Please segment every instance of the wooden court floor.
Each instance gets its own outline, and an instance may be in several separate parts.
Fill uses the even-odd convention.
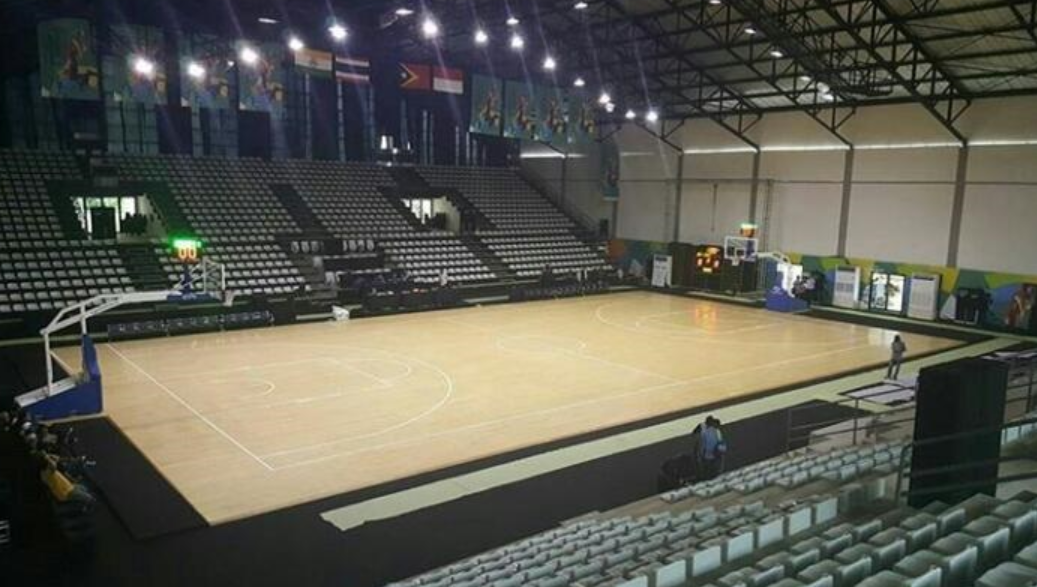
[[[320,323],[99,345],[107,415],[211,524],[219,523],[563,438],[850,370],[886,360],[893,331],[647,292],[629,292],[610,295],[372,318],[345,323]],[[909,356],[955,346],[953,340],[906,334]],[[68,365],[78,363],[78,348],[62,348],[57,352]]]

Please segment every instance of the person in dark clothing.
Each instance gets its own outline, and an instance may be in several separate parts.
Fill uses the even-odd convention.
[[[724,459],[727,449],[727,445],[722,433],[720,421],[712,416],[706,418],[705,425],[702,429],[698,448],[699,460],[701,467],[700,477],[704,480],[713,479],[722,472]]]
[[[900,336],[896,335],[891,345],[891,355],[887,370],[886,379],[890,379],[894,380],[898,378],[901,365],[907,349],[906,345],[902,340]]]

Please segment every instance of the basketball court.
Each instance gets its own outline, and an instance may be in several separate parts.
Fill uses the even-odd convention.
[[[628,292],[611,295],[433,312],[336,323],[324,323],[99,345],[107,415],[211,525],[570,437],[747,396],[884,362],[894,331],[782,314],[730,304],[645,292]],[[904,334],[911,356],[960,345],[950,339]],[[78,348],[58,349],[62,361],[73,366],[78,360]]]

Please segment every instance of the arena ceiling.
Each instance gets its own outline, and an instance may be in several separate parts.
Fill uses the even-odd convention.
[[[580,76],[593,91],[608,90],[619,109],[655,107],[668,120],[709,117],[742,136],[765,112],[803,111],[834,132],[862,104],[917,103],[961,139],[953,124],[974,98],[1037,93],[1037,0],[588,0],[577,10],[577,0],[219,0],[1,0],[2,4],[35,17],[69,11],[182,28],[217,28],[228,34],[271,35],[279,28],[255,24],[260,16],[276,18],[279,26],[320,36],[330,17],[342,19],[359,35],[350,41],[374,51],[393,51],[405,58],[431,60],[508,77],[528,76],[543,82],[567,85]],[[421,37],[420,18],[429,13],[440,23],[441,33],[434,43]],[[517,30],[527,42],[522,52],[509,50],[507,38]],[[476,46],[472,36],[478,26],[491,36],[488,45]],[[559,63],[553,72],[544,72],[540,64],[548,53]],[[397,8],[412,8],[414,15],[396,16]],[[509,16],[519,19],[516,26],[505,24]]]

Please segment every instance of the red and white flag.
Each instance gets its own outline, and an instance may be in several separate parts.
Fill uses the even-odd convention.
[[[464,72],[461,70],[443,67],[434,67],[432,71],[432,85],[434,91],[453,94],[464,94]]]

